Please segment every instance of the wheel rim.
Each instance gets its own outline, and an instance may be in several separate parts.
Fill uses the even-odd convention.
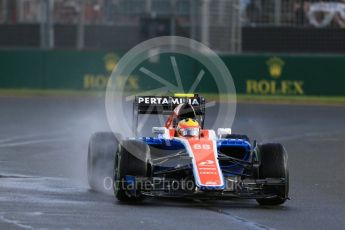
[[[114,181],[113,185],[115,194],[118,194],[120,184],[119,183],[119,158],[118,154],[116,154],[115,158],[114,177]]]

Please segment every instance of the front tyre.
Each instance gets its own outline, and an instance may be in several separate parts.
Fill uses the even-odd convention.
[[[87,168],[88,182],[91,189],[95,191],[104,192],[108,192],[111,190],[111,186],[113,171],[114,160],[116,152],[118,145],[118,138],[114,133],[110,132],[97,132],[91,136],[89,143],[88,150]]]
[[[145,177],[149,176],[149,165],[150,151],[149,147],[145,142],[137,140],[123,140],[120,145],[115,158],[114,171],[114,180],[113,184],[114,192],[115,197],[120,201],[125,202],[134,201],[138,201],[142,200],[143,196],[141,195],[140,190],[136,185],[130,187],[126,181],[128,177]]]
[[[257,202],[261,205],[279,205],[284,203],[288,199],[289,185],[289,175],[287,162],[288,158],[287,154],[284,148],[281,144],[275,143],[270,143],[268,144],[258,145],[258,154],[260,159],[259,174],[259,179],[265,179],[270,178],[279,179],[284,178],[284,185],[271,185],[265,186],[265,190],[276,196],[272,198],[267,198],[257,199]]]

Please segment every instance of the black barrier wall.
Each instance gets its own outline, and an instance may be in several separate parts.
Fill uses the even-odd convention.
[[[242,27],[242,52],[258,52],[303,53],[330,53],[345,54],[345,29],[337,28],[287,27]],[[168,35],[170,34],[146,33],[149,29],[144,26],[140,27],[136,26],[121,26],[99,25],[87,25],[85,28],[85,49],[92,50],[111,50],[126,51],[142,41],[157,36]],[[0,47],[17,47],[36,48],[40,47],[40,28],[38,24],[8,25],[1,24],[0,27]],[[77,38],[77,25],[66,25],[56,24],[54,27],[54,32],[55,48],[60,49],[75,49]],[[176,27],[176,35],[190,37],[190,29],[187,27]]]

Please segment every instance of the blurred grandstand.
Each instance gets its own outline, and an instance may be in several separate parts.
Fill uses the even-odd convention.
[[[324,1],[314,0],[167,0],[0,0],[0,48],[17,48],[74,49],[109,50],[125,51],[142,41],[153,37],[165,35],[176,35],[188,37],[198,40],[208,45],[216,51],[224,53],[253,53],[258,52],[281,53],[332,53],[345,54],[345,0],[330,0]]]

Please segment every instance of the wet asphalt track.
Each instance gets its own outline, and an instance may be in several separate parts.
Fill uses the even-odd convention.
[[[103,98],[31,97],[0,97],[0,229],[159,229],[316,229],[345,229],[345,107],[328,106],[272,105],[239,104],[238,110],[233,130],[240,133],[248,133],[252,140],[255,136],[259,142],[278,141],[284,144],[289,154],[290,178],[290,200],[284,206],[274,208],[258,206],[255,201],[216,201],[204,202],[176,200],[149,200],[139,205],[126,205],[117,203],[112,196],[90,192],[86,183],[85,173],[87,144],[89,136],[96,131],[109,130],[105,118],[104,103]],[[210,114],[207,119],[212,119]]]

